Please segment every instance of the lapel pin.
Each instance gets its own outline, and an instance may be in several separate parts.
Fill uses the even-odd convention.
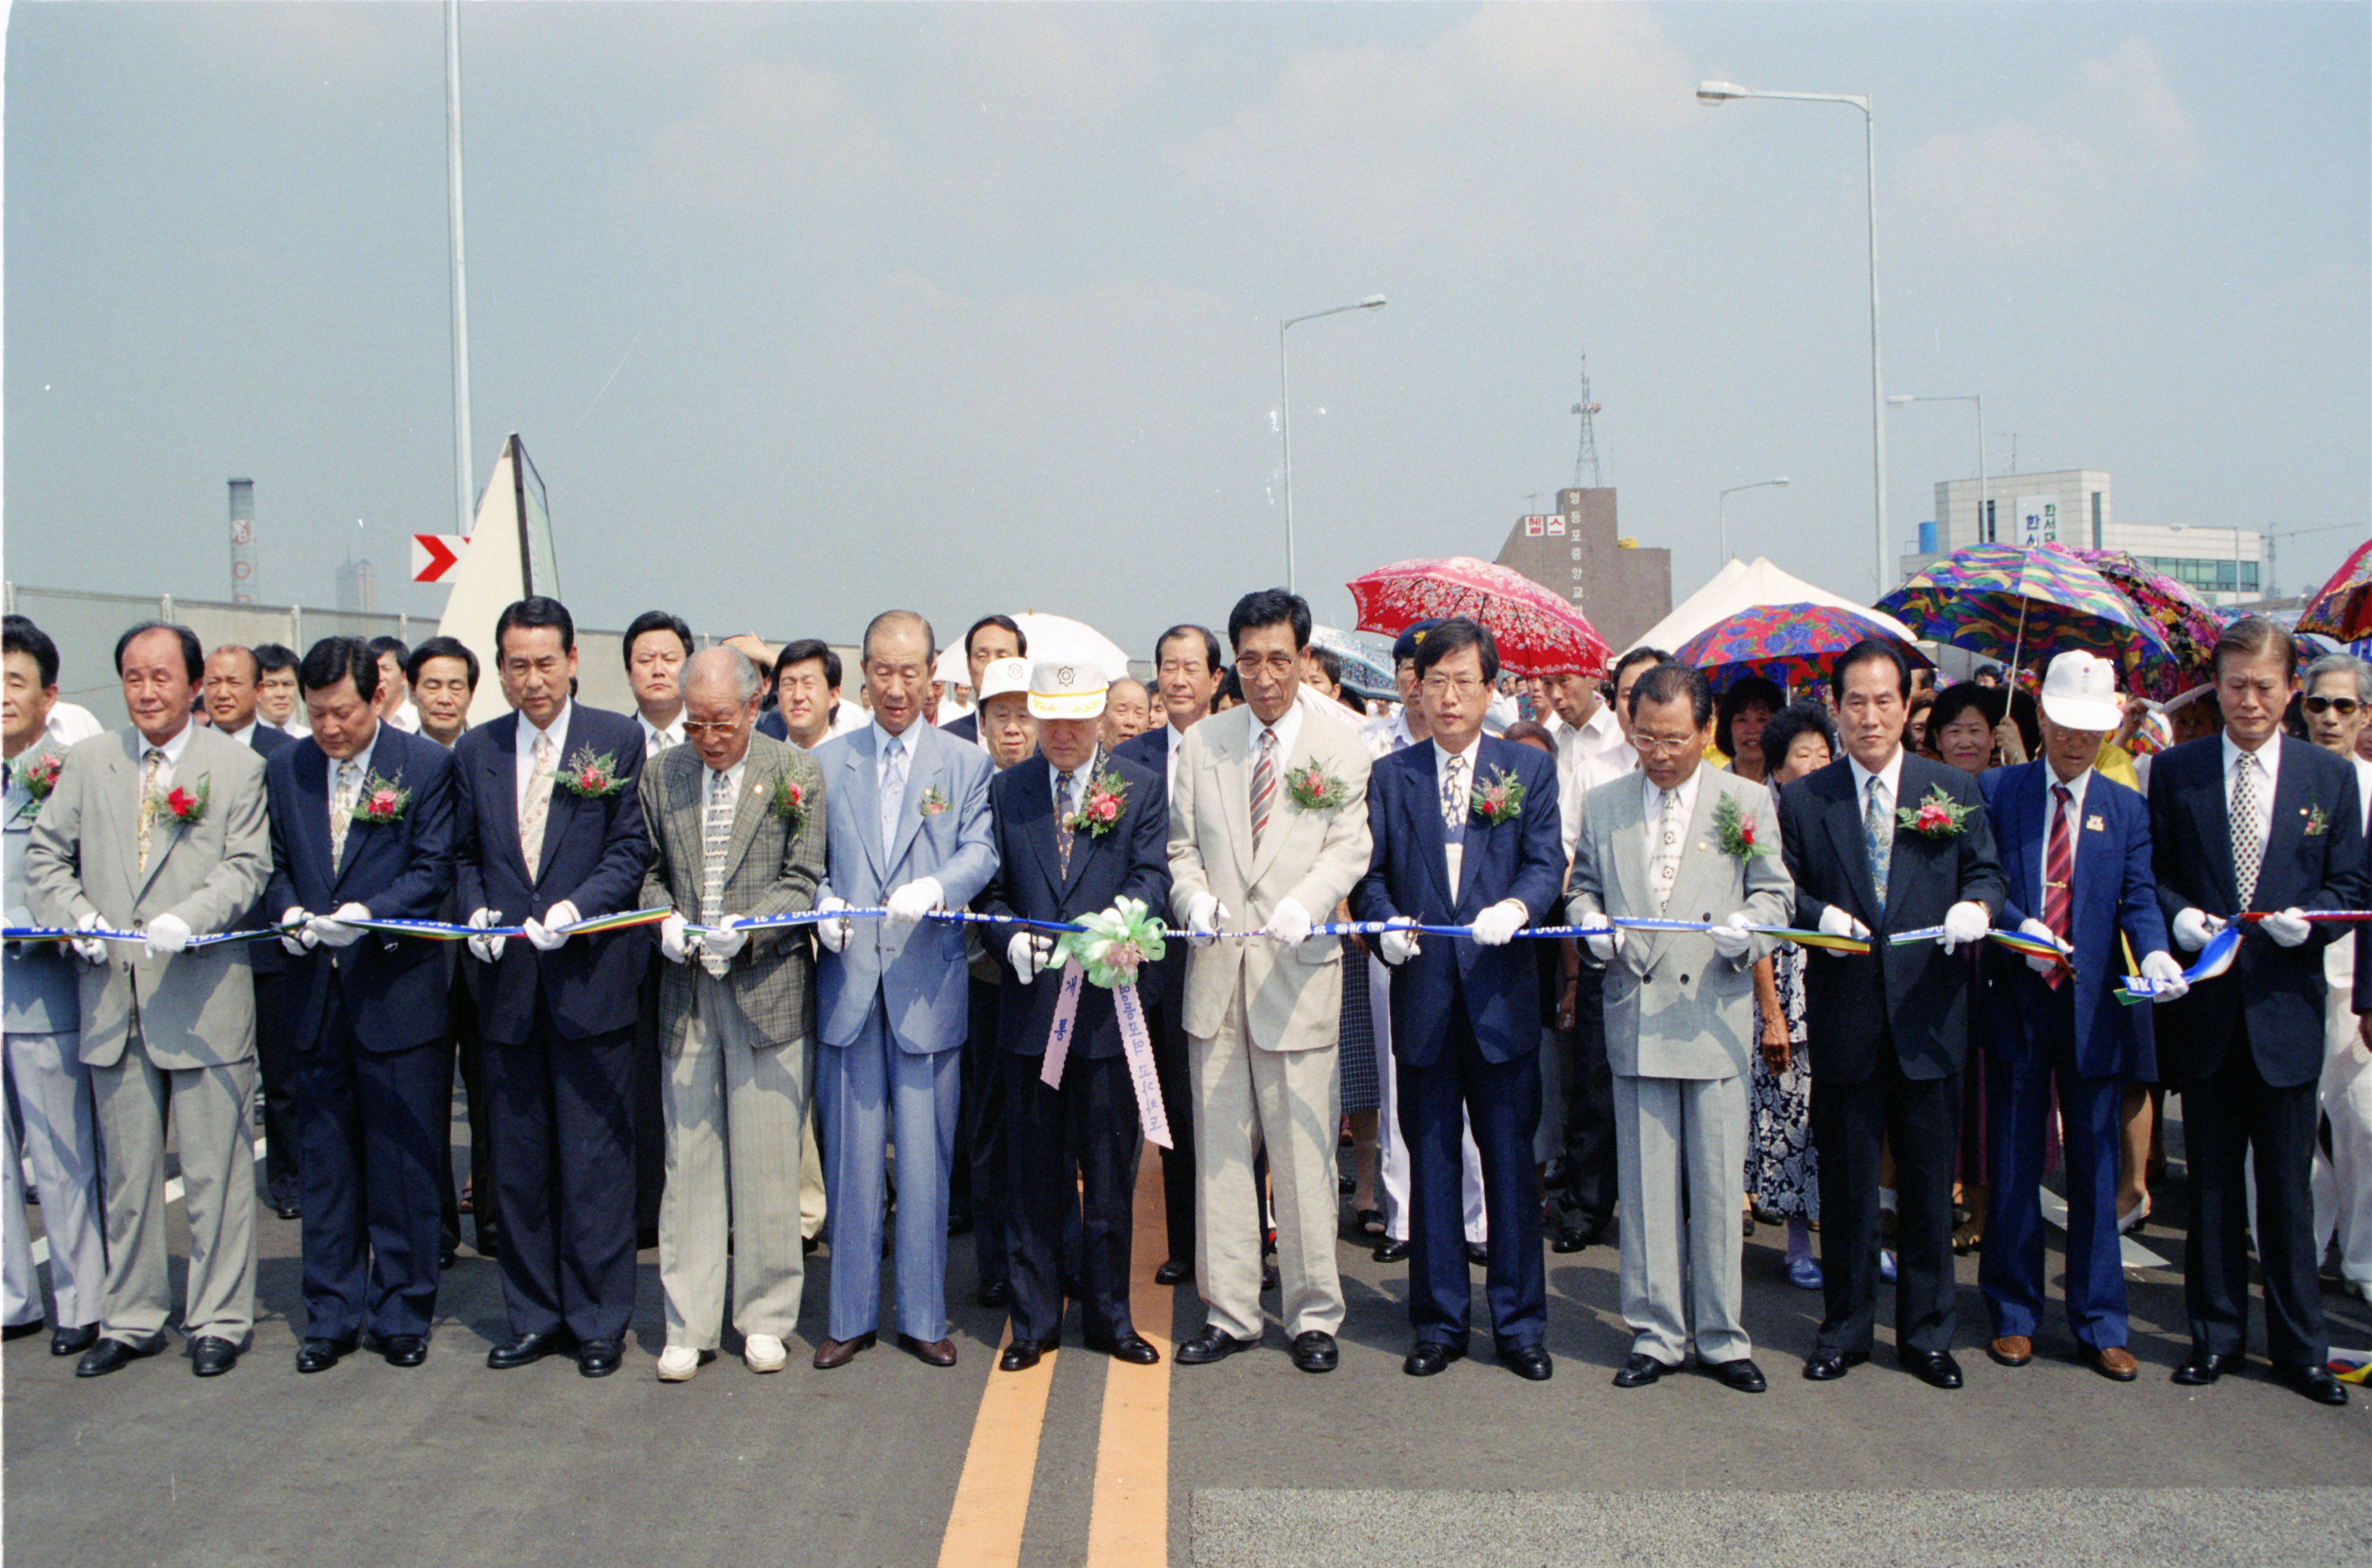
[[[2095,814],[2087,816],[2086,826],[2087,831],[2105,831],[2104,819],[2099,815]]]

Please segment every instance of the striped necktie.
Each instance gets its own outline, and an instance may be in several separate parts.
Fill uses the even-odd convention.
[[[2072,923],[2073,797],[2069,787],[2056,783],[2052,786],[2055,803],[2046,850],[2043,923],[2064,943],[2070,938]],[[2047,983],[2054,990],[2063,982],[2066,970],[2055,967],[2046,977]]]
[[[1257,852],[1272,814],[1277,787],[1276,737],[1273,727],[1265,727],[1261,733],[1258,751],[1251,781],[1250,806],[1251,839],[1253,849]]]
[[[735,800],[727,773],[711,770],[708,797],[703,815],[703,885],[701,907],[704,920],[713,924],[725,915],[722,906],[727,855],[735,822]]]

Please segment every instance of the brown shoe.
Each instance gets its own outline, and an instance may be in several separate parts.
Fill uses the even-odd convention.
[[[2006,1367],[2019,1367],[2028,1364],[2032,1358],[2031,1342],[2028,1337],[2012,1335],[1997,1338],[1988,1346],[1988,1353],[1998,1364]]]
[[[877,1342],[876,1332],[868,1331],[852,1340],[843,1342],[826,1338],[819,1343],[813,1358],[814,1368],[820,1370],[831,1370],[845,1365],[859,1353],[872,1347]]]
[[[2099,1348],[2079,1347],[2079,1358],[2102,1376],[2115,1381],[2123,1382],[2134,1381],[2138,1376],[2137,1360],[2122,1346]]]
[[[958,1359],[957,1348],[950,1339],[943,1338],[936,1342],[926,1343],[911,1335],[900,1333],[895,1341],[899,1346],[927,1365],[939,1367],[954,1366]]]

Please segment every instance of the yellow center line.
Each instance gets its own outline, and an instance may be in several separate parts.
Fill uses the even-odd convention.
[[[1059,1352],[1047,1353],[1032,1369],[1010,1375],[992,1368],[983,1395],[938,1562],[941,1568],[1015,1568],[1019,1560],[1047,1403]],[[999,1339],[999,1353],[1011,1338],[1010,1318]]]
[[[1100,1424],[1087,1562],[1098,1568],[1160,1568],[1168,1562],[1168,1521],[1171,1292],[1153,1283],[1152,1274],[1165,1249],[1155,1240],[1166,1232],[1158,1153],[1148,1144],[1142,1149],[1134,1198],[1130,1304],[1136,1331],[1160,1351],[1161,1361],[1149,1368],[1110,1362]]]

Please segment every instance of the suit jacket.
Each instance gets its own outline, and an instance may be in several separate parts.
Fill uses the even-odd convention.
[[[401,815],[393,822],[350,821],[341,858],[331,863],[330,761],[310,737],[278,749],[266,766],[273,870],[262,905],[273,921],[292,906],[325,916],[351,900],[383,919],[435,919],[453,883],[454,794],[452,757],[436,743],[381,722],[372,747],[369,772],[411,793]],[[345,949],[320,946],[287,961],[282,1015],[300,1051],[319,1046],[332,989],[339,991],[356,1037],[366,1051],[390,1053],[443,1038],[449,1027],[448,974],[442,943],[367,931]]]
[[[977,710],[967,713],[939,727],[942,733],[955,738],[975,745],[979,744]]]
[[[1066,874],[1059,854],[1052,780],[1041,752],[994,776],[989,789],[999,867],[978,904],[983,912],[1040,921],[1070,921],[1108,909],[1120,898],[1141,899],[1156,915],[1168,906],[1170,883],[1167,848],[1169,812],[1160,775],[1113,754],[1099,758],[1098,775],[1107,770],[1123,782],[1126,791],[1121,819],[1101,835],[1076,833]],[[1050,968],[1025,985],[1006,960],[1013,927],[989,927],[984,944],[1001,971],[998,1040],[1001,1049],[1019,1055],[1042,1056],[1052,1026],[1062,971]],[[1111,993],[1087,982],[1082,987],[1070,1051],[1085,1059],[1118,1056],[1122,1047]],[[1141,970],[1139,998],[1148,1006],[1158,997],[1161,978],[1157,965]]]
[[[78,970],[87,967],[64,945],[49,943],[9,943],[0,947],[0,1003],[7,1033],[72,1033],[79,1028]],[[32,915],[24,862],[39,807],[19,780],[12,776],[0,805],[0,830],[5,830],[5,922],[12,926],[41,923]],[[44,738],[27,749],[24,760],[28,766],[47,755],[63,759],[66,749]]]
[[[2130,940],[2134,959],[2167,948],[2166,924],[2154,893],[2148,807],[2140,794],[2095,772],[2087,786],[2076,839],[2070,938],[2076,951],[2074,988],[2076,1072],[2087,1078],[2129,1077],[2139,1070],[2145,1043],[2141,1029],[2146,1012],[2118,1001],[2119,980],[2126,971],[2122,936]],[[2002,923],[2013,928],[2043,912],[2035,902],[2046,863],[2052,775],[2047,760],[1993,771],[1979,777],[2006,877]],[[1989,944],[1986,958],[1991,1044],[2006,1061],[2048,1066],[2052,1037],[2047,1008],[2053,1000],[2046,981],[2016,955]]]
[[[24,861],[33,912],[41,923],[70,926],[92,912],[110,928],[129,931],[167,912],[180,916],[196,935],[237,929],[264,886],[271,864],[262,761],[253,749],[197,726],[175,770],[176,787],[208,790],[207,806],[196,822],[183,825],[160,810],[153,826],[149,864],[140,871],[137,848],[145,743],[133,727],[85,740],[68,752],[55,788],[34,824]],[[134,944],[110,943],[106,965],[78,964],[82,1061],[110,1067],[123,1057],[135,1006],[149,1061],[163,1069],[192,1069],[248,1060],[254,1051],[254,1012],[248,943],[153,957]]]
[[[302,738],[262,720],[260,715],[248,735],[247,744],[266,761],[268,780],[270,759]],[[250,945],[251,971],[258,980],[285,972],[290,959],[277,941],[263,941]],[[279,911],[265,908],[270,900],[267,893],[239,923],[244,928],[259,928],[272,923]],[[271,1019],[259,1021],[269,1026]]]
[[[1196,893],[1210,892],[1232,916],[1232,929],[1251,930],[1264,925],[1278,904],[1290,897],[1317,922],[1327,921],[1358,878],[1369,857],[1368,757],[1349,724],[1305,706],[1295,753],[1282,761],[1287,772],[1315,763],[1346,787],[1346,804],[1323,812],[1301,810],[1281,783],[1258,854],[1250,842],[1250,788],[1253,761],[1248,709],[1196,724],[1183,740],[1169,807],[1169,843],[1173,917],[1181,922]],[[1312,939],[1290,954],[1270,942],[1222,940],[1188,954],[1182,1015],[1188,1035],[1212,1039],[1241,996],[1256,1049],[1307,1050],[1333,1045],[1339,1039],[1343,944]]]
[[[1970,809],[1960,833],[1929,838],[1898,824],[1891,845],[1888,899],[1878,907],[1851,762],[1841,759],[1782,789],[1778,797],[1783,854],[1796,889],[1797,924],[1813,928],[1832,904],[1859,920],[1878,937],[1868,956],[1814,953],[1806,966],[1808,1045],[1815,1073],[1841,1083],[1864,1083],[1877,1071],[1880,1051],[1889,1039],[1905,1077],[1926,1082],[1960,1073],[1967,1051],[1969,961],[1932,942],[1889,947],[1886,934],[1939,925],[1951,904],[1974,900],[1998,914],[2006,890],[1982,796],[1970,774],[1905,751],[1898,783],[1897,809],[1915,806],[1936,788]]]
[[[762,917],[812,909],[824,869],[827,812],[823,774],[813,758],[794,746],[753,734],[745,760],[718,908],[705,909],[705,803],[711,772],[690,744],[669,748],[645,768],[639,784],[652,853],[638,902],[645,908],[669,904],[694,923],[715,924],[727,916]],[[725,990],[759,1042],[777,1046],[805,1038],[813,1030],[812,939],[805,928],[786,927],[753,933],[722,976]],[[680,1054],[700,995],[692,961],[662,964],[658,1011],[662,1045],[669,1055]],[[804,796],[797,827],[773,807],[778,784],[796,785]]]
[[[919,721],[907,729],[908,764],[904,798],[897,809],[894,841],[885,855],[877,776],[878,726],[873,723],[820,745],[814,753],[835,805],[827,819],[827,891],[857,907],[875,906],[903,883],[927,877],[937,879],[948,909],[964,909],[984,889],[997,865],[987,797],[992,764],[983,749]],[[846,1046],[855,1041],[877,996],[884,1001],[891,1034],[901,1050],[922,1055],[960,1048],[969,1028],[969,976],[965,962],[966,925],[934,920],[901,927],[884,920],[855,921],[844,952],[820,954],[818,973],[820,1038],[825,1045]],[[945,806],[925,815],[924,801],[933,790]]]
[[[537,869],[530,878],[519,842],[516,711],[468,730],[454,746],[458,904],[465,918],[483,907],[503,925],[541,917],[556,903],[570,901],[584,919],[635,909],[649,849],[637,784],[645,756],[642,732],[633,716],[573,704],[562,768],[584,752],[610,756],[623,787],[600,799],[580,796],[554,783]],[[463,966],[478,1006],[481,1038],[500,1044],[522,1044],[531,1031],[540,993],[562,1039],[580,1040],[629,1028],[639,1013],[639,992],[651,938],[640,929],[570,939],[549,954],[514,938],[493,965],[471,960]]]
[[[1434,743],[1412,745],[1376,761],[1368,783],[1368,804],[1373,840],[1369,866],[1350,896],[1353,913],[1363,922],[1408,916],[1427,924],[1468,924],[1481,911],[1511,897],[1523,902],[1533,923],[1556,910],[1566,877],[1555,760],[1533,748],[1485,735],[1479,739],[1472,775],[1478,784],[1506,771],[1525,790],[1518,813],[1488,825],[1471,812],[1465,831],[1459,888],[1450,889]],[[1426,937],[1418,954],[1392,970],[1390,984],[1391,1046],[1395,1057],[1414,1066],[1432,1065],[1446,1046],[1449,1009],[1463,1005],[1485,1061],[1506,1063],[1537,1050],[1541,1041],[1540,941],[1521,938],[1496,948],[1467,939]]]
[[[1156,703],[1157,722],[1154,727],[1115,747],[1112,755],[1145,768],[1164,785],[1165,815],[1168,808],[1169,758],[1173,731]],[[1151,967],[1157,972],[1153,981],[1140,981],[1140,988],[1149,1010],[1161,1001],[1174,1005],[1183,993],[1190,947],[1181,935],[1166,942],[1164,957]],[[1165,862],[1167,851],[1167,824],[1165,816]],[[1160,909],[1168,911],[1167,895]]]
[[[1631,772],[1591,790],[1583,813],[1567,909],[1575,921],[1586,913],[1719,921],[1742,909],[1757,924],[1785,924],[1793,915],[1794,891],[1780,852],[1775,807],[1764,785],[1703,764],[1671,893],[1661,912],[1656,907],[1646,835],[1643,775]],[[1703,934],[1626,930],[1603,987],[1607,1049],[1610,1071],[1622,1075],[1711,1079],[1747,1075],[1752,1068],[1752,967],[1782,940],[1758,934],[1742,959],[1725,958]],[[1766,851],[1743,861],[1722,849],[1715,823],[1720,801],[1734,798]]]
[[[2345,934],[2343,926],[2318,923],[2308,943],[2285,949],[2257,930],[2245,935],[2231,970],[2160,1008],[2157,1025],[2161,1069],[2178,1077],[2202,1078],[2214,1074],[2242,1022],[2258,1071],[2272,1087],[2293,1087],[2316,1081],[2321,1070],[2326,986],[2321,948]],[[2285,735],[2269,743],[2281,748],[2270,831],[2250,909],[2355,910],[2364,908],[2367,892],[2366,850],[2355,772],[2347,759]],[[2239,912],[2219,736],[2171,748],[2151,764],[2149,804],[2157,900],[2168,924],[2187,906],[2227,919]]]

